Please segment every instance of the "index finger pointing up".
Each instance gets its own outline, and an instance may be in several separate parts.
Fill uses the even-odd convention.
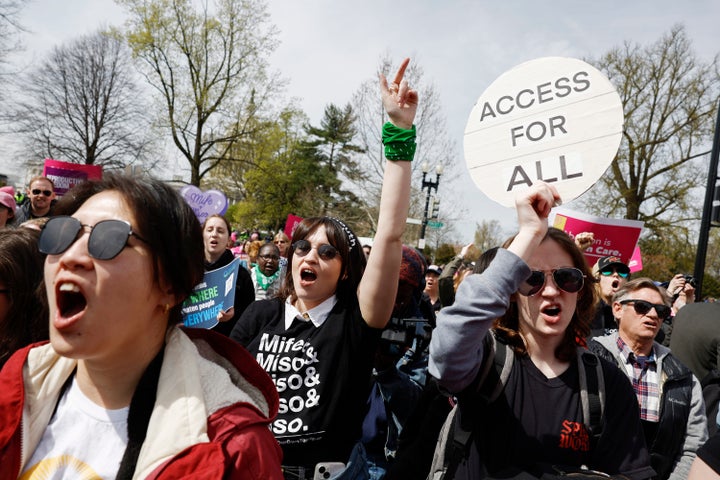
[[[404,73],[409,63],[410,59],[406,58],[407,59],[404,59],[398,70],[394,79],[393,82],[394,83],[399,85],[402,80],[404,76]]]

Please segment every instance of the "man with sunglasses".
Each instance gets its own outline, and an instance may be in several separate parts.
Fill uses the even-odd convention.
[[[52,210],[55,203],[54,183],[49,178],[42,176],[38,176],[31,179],[27,191],[27,199],[21,206],[19,204],[15,214],[14,225],[18,226],[28,220],[37,218],[48,217],[52,215]]]
[[[607,256],[599,258],[593,269],[593,273],[598,283],[598,288],[600,295],[600,302],[594,319],[591,325],[591,331],[590,338],[605,335],[617,330],[617,325],[612,310],[612,299],[614,294],[628,281],[630,273],[629,267],[617,256]]]
[[[673,355],[669,349],[654,340],[663,322],[671,313],[670,300],[665,290],[648,278],[639,278],[626,283],[613,296],[612,309],[618,324],[618,331],[607,336],[594,338],[589,346],[594,353],[616,363],[620,369],[626,373],[637,395],[646,442],[650,450],[652,467],[656,471],[658,480],[687,478],[690,467],[698,449],[708,438],[706,416],[700,383],[690,370]]]

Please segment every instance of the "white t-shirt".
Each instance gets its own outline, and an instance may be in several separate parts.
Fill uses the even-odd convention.
[[[115,410],[108,410],[94,403],[83,394],[74,379],[60,399],[56,412],[46,429],[41,440],[27,464],[19,480],[42,479],[62,480],[91,479],[115,479],[128,441],[127,426],[129,407]]]

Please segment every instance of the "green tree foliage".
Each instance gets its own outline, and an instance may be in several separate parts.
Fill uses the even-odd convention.
[[[683,28],[676,27],[655,43],[644,47],[628,43],[613,49],[593,63],[607,75],[617,88],[624,106],[625,122],[621,147],[611,166],[603,177],[583,198],[583,206],[587,210],[599,215],[645,221],[645,230],[650,234],[660,235],[672,228],[686,228],[688,219],[699,219],[699,211],[694,203],[693,188],[706,182],[699,180],[705,173],[694,159],[698,153],[707,150],[712,133],[720,83],[717,57],[708,64],[698,59]]]
[[[457,254],[455,246],[451,244],[447,243],[441,243],[438,247],[434,253],[434,263],[439,265],[443,265],[447,263],[453,259]]]
[[[264,0],[216,0],[212,6],[207,2],[195,2],[191,0],[116,0],[128,10],[126,37],[135,54],[141,61],[142,71],[150,85],[155,89],[162,104],[161,125],[169,130],[174,144],[189,164],[192,184],[199,185],[203,177],[224,161],[231,160],[229,154],[240,139],[251,134],[249,128],[251,117],[268,104],[268,98],[281,87],[281,82],[267,75],[267,59],[276,46],[276,30],[269,23]]]
[[[101,32],[80,37],[53,49],[42,63],[19,77],[13,110],[11,128],[22,138],[21,149],[26,158],[54,158],[76,163],[119,168],[151,157],[151,136],[148,131],[150,123],[145,116],[130,53],[122,40]]]
[[[479,251],[481,253],[493,247],[501,246],[505,239],[503,236],[501,227],[498,220],[484,220],[481,224],[476,224],[476,228],[474,236],[474,245]]]
[[[234,162],[223,165],[216,173],[224,178],[233,178],[239,188],[240,201],[230,209],[228,215],[232,222],[245,228],[260,227],[275,230],[282,229],[289,213],[304,217],[316,215],[322,205],[319,185],[323,185],[326,180],[323,169],[318,169],[314,160],[302,144],[305,138],[302,128],[305,117],[303,113],[291,108],[281,113],[277,121],[258,122],[254,127],[254,135],[237,143],[231,153],[234,158],[242,158],[243,162]]]
[[[355,118],[351,104],[341,108],[333,104],[329,104],[325,109],[319,128],[308,124],[305,128],[308,139],[302,143],[307,156],[313,160],[324,181],[317,186],[321,194],[318,199],[321,204],[321,209],[316,212],[317,215],[329,215],[338,216],[353,225],[363,216],[357,207],[359,200],[357,196],[343,187],[348,183],[360,180],[365,176],[351,155],[364,152],[362,148],[353,143],[356,135]]]

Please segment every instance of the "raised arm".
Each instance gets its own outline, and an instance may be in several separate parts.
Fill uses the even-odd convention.
[[[410,59],[405,59],[391,83],[380,73],[379,79],[383,105],[392,125],[383,127],[383,140],[386,146],[386,150],[394,160],[386,162],[382,187],[377,230],[374,238],[372,251],[364,274],[358,289],[359,304],[363,317],[370,327],[383,328],[390,319],[397,291],[402,252],[402,235],[404,231],[409,207],[411,168],[410,161],[414,152],[415,138],[413,125],[418,103],[418,93],[409,87],[407,80],[403,78]]]
[[[470,275],[460,284],[453,305],[440,310],[437,319],[437,325],[431,339],[429,373],[439,380],[440,384],[451,392],[460,392],[474,380],[480,368],[483,357],[483,341],[494,320],[506,312],[512,294],[516,292],[521,283],[528,278],[530,271],[527,262],[547,232],[547,218],[553,205],[560,198],[555,188],[544,183],[538,183],[516,197],[519,232],[507,249],[499,249],[495,258],[482,274]]]

